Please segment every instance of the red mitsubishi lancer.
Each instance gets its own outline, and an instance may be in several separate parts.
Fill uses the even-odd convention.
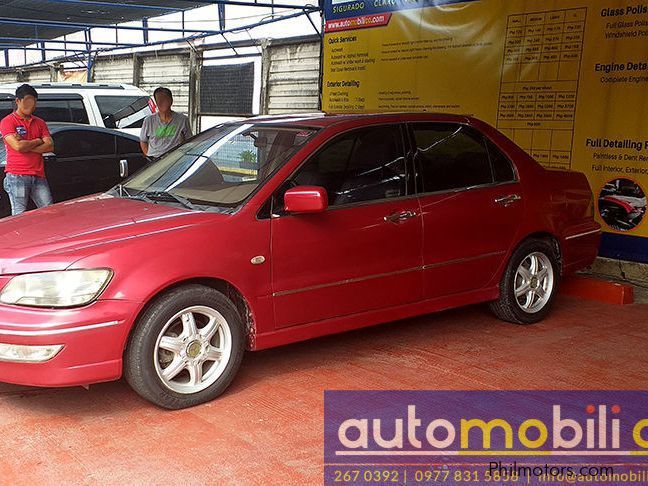
[[[547,316],[562,276],[590,264],[596,256],[601,231],[593,216],[592,192],[583,174],[546,170],[507,138],[480,120],[458,115],[386,114],[337,116],[292,116],[253,119],[220,125],[197,136],[105,194],[76,199],[0,221],[0,381],[37,386],[84,385],[121,378],[122,374],[137,393],[161,407],[177,409],[208,401],[223,393],[238,372],[245,350],[257,350],[459,306],[487,302],[498,318],[518,324],[531,324]]]

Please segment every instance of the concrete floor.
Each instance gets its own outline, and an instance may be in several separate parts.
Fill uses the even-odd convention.
[[[527,328],[496,321],[483,306],[445,312],[247,355],[239,375],[227,393],[214,402],[188,410],[173,412],[160,410],[139,399],[124,382],[97,385],[90,388],[38,389],[0,384],[0,484],[321,484],[323,468],[323,390],[333,389],[646,389],[648,358],[644,345],[648,339],[648,304],[621,307],[561,297],[548,321]]]

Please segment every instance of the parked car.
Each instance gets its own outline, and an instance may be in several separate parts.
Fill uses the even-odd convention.
[[[41,386],[79,385],[118,379],[123,374],[136,392],[157,405],[175,410],[214,399],[228,387],[239,367],[245,350],[257,350],[464,305],[487,302],[499,318],[518,324],[530,324],[547,316],[561,277],[592,263],[597,253],[601,227],[594,221],[592,193],[583,173],[548,171],[494,128],[473,118],[455,115],[389,114],[371,115],[258,118],[223,125],[201,133],[108,193],[48,207],[0,222],[0,381]]]
[[[118,129],[127,133],[138,135],[145,117],[156,111],[156,106],[152,98],[144,91],[136,86],[124,84],[78,83],[44,83],[31,85],[39,92],[38,104],[34,114],[48,122],[66,122],[86,124],[94,126]],[[10,113],[14,108],[15,89],[23,83],[0,84],[0,119]]]
[[[53,137],[55,153],[44,154],[46,174],[55,203],[87,195],[107,191],[128,176],[143,168],[147,162],[140,150],[138,137],[114,130],[75,124],[51,123],[47,125]],[[12,214],[8,196],[4,190],[0,189],[0,219]],[[5,145],[0,140],[0,188],[4,182],[6,161]]]

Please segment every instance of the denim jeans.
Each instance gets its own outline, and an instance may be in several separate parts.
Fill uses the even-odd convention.
[[[52,197],[49,186],[46,179],[35,176],[23,175],[17,175],[6,173],[4,181],[4,188],[9,196],[12,210],[12,215],[17,215],[26,211],[30,199],[33,200],[38,208],[52,204]]]

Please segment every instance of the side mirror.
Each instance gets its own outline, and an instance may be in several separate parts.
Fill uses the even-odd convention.
[[[103,118],[104,124],[106,128],[109,128],[114,129],[118,128],[117,123],[117,122],[114,115],[113,114],[109,114]]]
[[[328,207],[328,198],[326,189],[318,186],[300,186],[289,189],[284,196],[284,208],[287,213],[319,213],[325,211]]]
[[[43,154],[43,158],[44,162],[49,163],[56,162],[57,158],[56,154],[51,152],[49,153],[45,153]]]

